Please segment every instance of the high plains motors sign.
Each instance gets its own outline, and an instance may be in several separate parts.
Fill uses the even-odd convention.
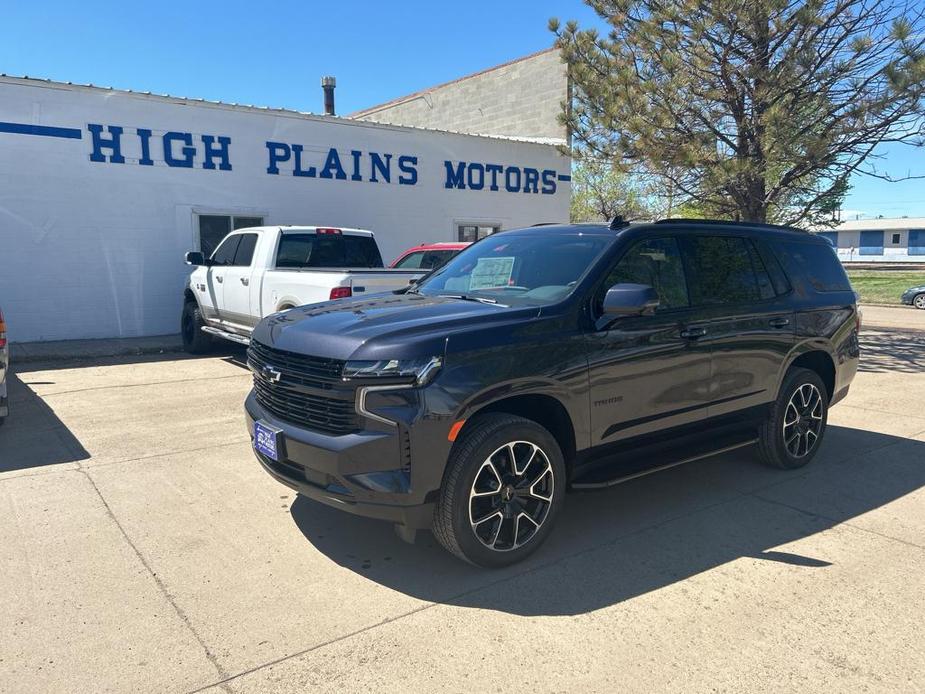
[[[105,164],[134,164],[140,166],[164,165],[171,168],[228,171],[234,170],[234,145],[231,136],[200,134],[176,130],[155,133],[149,128],[107,124],[88,123],[86,127],[90,161]],[[393,183],[404,186],[414,186],[419,184],[419,156],[413,153],[382,152],[335,148],[319,151],[302,143],[267,140],[263,142],[267,175],[352,182]],[[491,162],[444,160],[441,171],[443,188],[521,194],[555,195],[559,182],[570,182],[570,175],[551,168],[544,169]],[[85,140],[82,129],[0,122],[0,132]],[[126,157],[127,148],[138,156]]]

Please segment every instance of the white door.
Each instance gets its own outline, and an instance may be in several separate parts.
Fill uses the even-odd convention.
[[[222,275],[223,292],[220,313],[222,321],[232,326],[251,328],[259,321],[259,307],[252,305],[251,298],[253,291],[251,284],[254,275],[253,264],[254,254],[258,239],[258,233],[243,233],[236,235],[238,242],[232,263],[223,268]]]
[[[224,274],[233,263],[236,251],[240,240],[238,235],[232,235],[225,238],[218,246],[210,258],[210,265],[205,269],[205,284],[198,284],[195,288],[204,316],[208,320],[220,320],[224,296]]]

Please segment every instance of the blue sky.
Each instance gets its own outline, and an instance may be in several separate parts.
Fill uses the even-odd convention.
[[[338,78],[337,109],[342,115],[551,46],[552,36],[546,27],[549,17],[574,18],[587,25],[598,21],[593,12],[579,0],[474,0],[458,3],[412,1],[396,2],[276,2],[200,1],[147,3],[44,0],[40,2],[6,2],[0,31],[0,72],[241,103],[321,111],[320,76],[331,73]],[[859,177],[843,207],[870,216],[925,215],[925,180],[892,184]],[[878,167],[894,175],[925,174],[925,151],[893,147]]]

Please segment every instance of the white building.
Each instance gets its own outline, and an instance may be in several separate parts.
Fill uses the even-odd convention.
[[[925,263],[925,218],[882,218],[845,221],[832,230],[816,231],[815,233],[828,239],[836,249],[839,258],[844,262],[902,262]]]
[[[19,341],[157,335],[177,332],[184,280],[189,272],[182,259],[188,249],[209,251],[231,228],[261,224],[297,224],[372,228],[387,263],[404,249],[421,242],[468,239],[494,230],[569,219],[570,161],[553,146],[519,139],[459,134],[288,111],[122,91],[0,75],[0,301],[12,339]]]

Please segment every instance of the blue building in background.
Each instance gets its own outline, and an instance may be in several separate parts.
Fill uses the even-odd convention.
[[[912,218],[904,217],[855,220],[845,221],[834,229],[813,231],[818,235],[827,239],[835,248],[840,259],[845,263],[858,262],[884,262],[888,263],[905,262],[925,264],[925,218]]]

